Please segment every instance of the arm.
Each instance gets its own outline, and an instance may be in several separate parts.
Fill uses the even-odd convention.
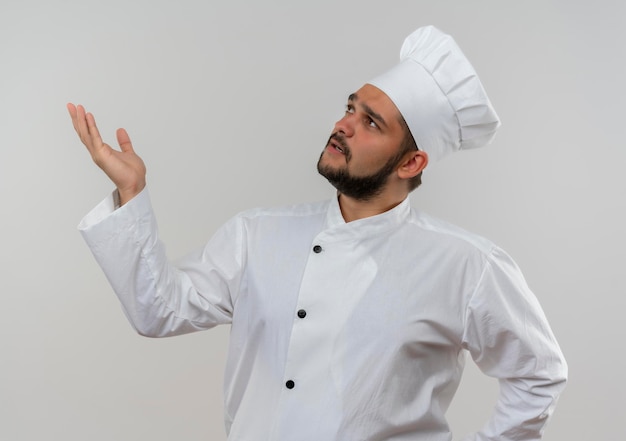
[[[135,153],[125,130],[119,129],[116,135],[122,151],[115,150],[103,143],[92,115],[85,113],[84,108],[68,104],[68,108],[75,129],[95,162],[117,186],[116,192],[91,211],[80,223],[79,229],[118,297],[126,315],[133,326],[140,334],[153,337],[161,337],[192,332],[209,328],[221,323],[229,323],[232,315],[231,293],[237,289],[241,265],[239,241],[240,233],[234,221],[223,227],[202,252],[189,256],[186,260],[184,270],[168,262],[164,246],[159,239],[157,225],[145,184],[146,169],[142,160]],[[116,209],[115,196],[119,197],[121,207]]]
[[[203,249],[189,255],[177,265],[170,263],[167,257],[165,247],[158,237],[157,224],[146,188],[121,208],[114,210],[113,197],[109,197],[87,214],[79,226],[79,230],[116,294],[129,321],[139,334],[151,337],[163,337],[183,334],[208,329],[219,324],[230,323],[232,316],[232,293],[238,292],[242,265],[241,250],[241,229],[237,218],[223,226],[213,237]]]
[[[537,300],[530,290],[515,263],[501,250],[495,249],[488,258],[482,277],[468,305],[464,339],[464,344],[481,370],[488,375],[498,379],[500,386],[499,396],[494,413],[482,431],[468,437],[467,441],[522,441],[540,440],[545,426],[556,405],[558,396],[564,387],[567,376],[567,365],[541,308]]]

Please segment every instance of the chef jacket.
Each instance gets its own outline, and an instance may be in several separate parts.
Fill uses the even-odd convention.
[[[412,209],[408,198],[386,213],[345,223],[337,199],[282,208],[249,210],[236,216],[221,227],[203,248],[172,265],[160,240],[147,188],[117,210],[111,195],[82,219],[79,229],[115,291],[130,322],[141,335],[163,337],[204,330],[220,324],[231,324],[231,329],[224,384],[226,430],[230,441],[450,441],[452,437],[444,415],[460,381],[467,351],[484,373],[499,380],[500,390],[494,413],[482,430],[464,439],[473,441],[538,440],[566,379],[566,363],[540,306],[513,260],[490,241]]]

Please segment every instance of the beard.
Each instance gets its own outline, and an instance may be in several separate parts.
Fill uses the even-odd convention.
[[[334,168],[328,165],[322,164],[323,151],[317,163],[317,170],[323,176],[336,188],[339,193],[359,201],[368,201],[381,194],[390,176],[402,159],[402,153],[392,157],[376,171],[368,175],[362,176],[355,176],[350,173],[347,168]],[[329,139],[329,144],[332,139],[340,145],[344,153],[347,165],[350,161],[352,156],[350,150],[341,134],[333,134]]]

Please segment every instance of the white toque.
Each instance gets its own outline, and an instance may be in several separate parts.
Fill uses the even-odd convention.
[[[381,90],[393,101],[405,120],[419,148],[427,153],[432,162],[460,149],[476,148],[488,144],[494,137],[500,122],[473,67],[457,45],[451,36],[443,33],[433,26],[427,26],[418,29],[406,38],[400,51],[400,63],[388,71],[368,82]]]

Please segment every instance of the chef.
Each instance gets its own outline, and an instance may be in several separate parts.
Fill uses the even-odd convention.
[[[409,202],[409,193],[419,186],[423,169],[455,151],[480,147],[491,142],[500,123],[477,74],[452,37],[429,25],[412,32],[402,45],[400,63],[348,95],[344,116],[336,123],[317,163],[318,171],[337,189],[336,196],[326,201],[279,208],[249,210],[239,214],[222,226],[206,244],[177,263],[170,263],[160,240],[145,178],[146,169],[123,128],[117,131],[118,151],[103,142],[93,116],[81,106],[67,105],[75,128],[97,165],[109,176],[117,189],[80,221],[80,231],[111,284],[131,324],[142,336],[163,337],[204,330],[226,323],[232,327],[224,381],[226,430],[231,441],[448,441],[453,438],[444,415],[459,384],[467,353],[485,374],[499,380],[500,390],[491,418],[479,432],[466,436],[467,441],[539,440],[567,378],[567,365],[539,304],[514,261],[501,248],[486,239],[425,214]]]

